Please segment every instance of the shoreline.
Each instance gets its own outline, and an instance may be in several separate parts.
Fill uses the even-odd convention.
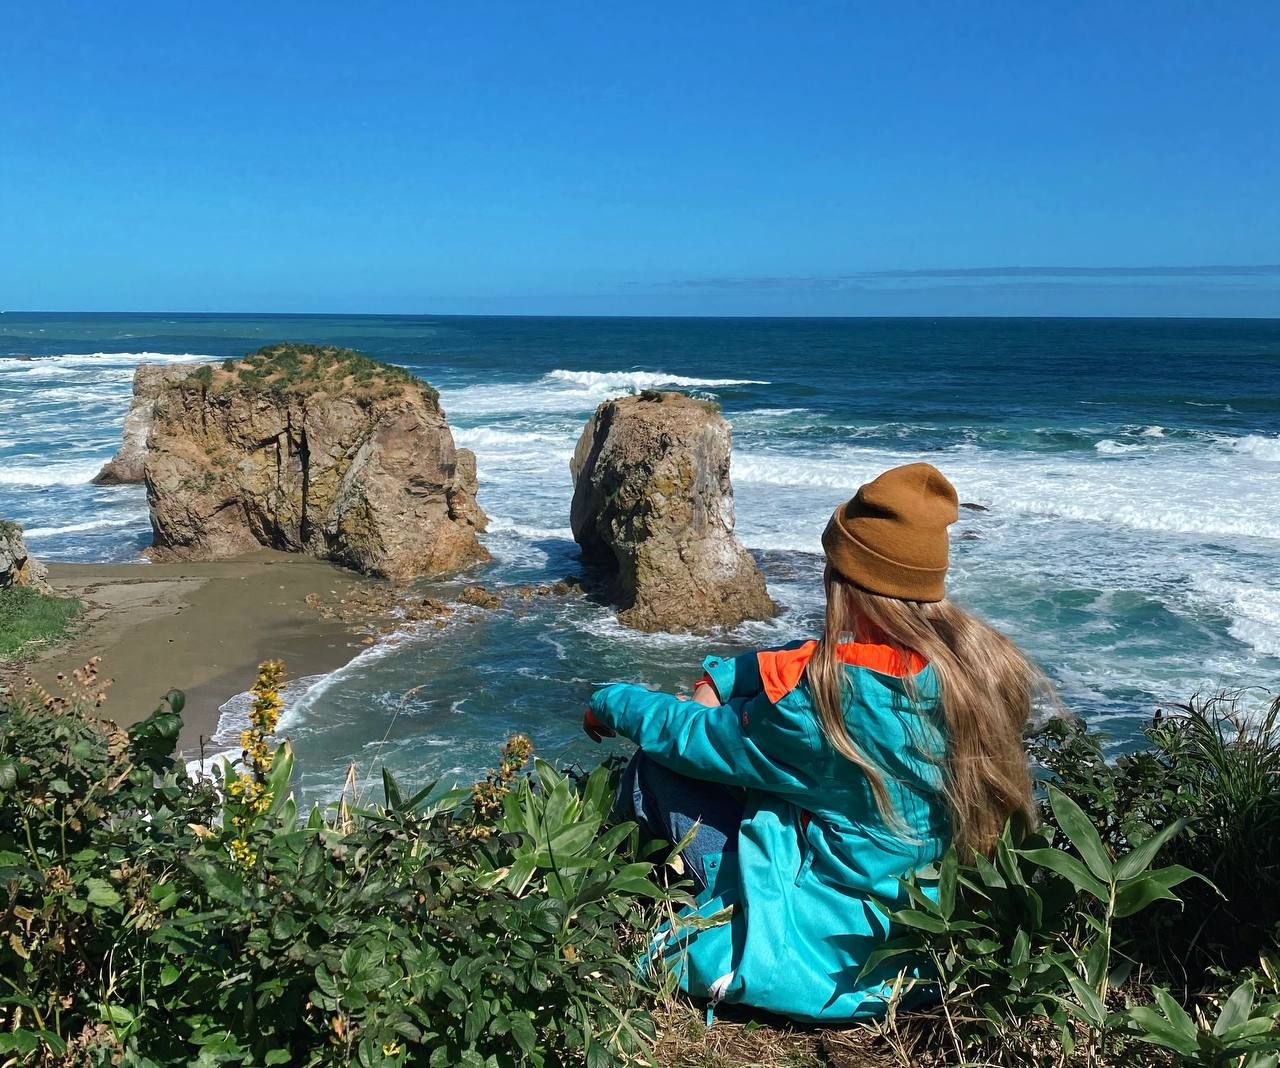
[[[180,745],[185,754],[193,755],[217,730],[220,705],[252,685],[261,660],[284,659],[289,678],[331,673],[352,660],[364,646],[358,623],[323,618],[313,598],[331,601],[387,584],[312,558],[265,549],[229,560],[173,563],[76,564],[49,562],[49,581],[56,594],[81,598],[86,608],[68,636],[51,648],[0,669],[16,676],[28,675],[55,693],[58,673],[69,674],[95,656],[102,657],[101,676],[114,680],[101,714],[124,727],[146,718],[170,689],[183,690],[186,696]]]

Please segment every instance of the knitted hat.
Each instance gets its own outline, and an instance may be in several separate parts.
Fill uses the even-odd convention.
[[[948,526],[958,519],[958,496],[952,484],[930,463],[915,463],[891,469],[861,487],[853,498],[837,508],[823,535],[822,543],[831,566],[843,577],[871,593],[910,601],[937,602],[945,597],[944,580],[948,563]]]

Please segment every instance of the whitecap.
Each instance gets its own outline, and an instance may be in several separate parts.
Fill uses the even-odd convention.
[[[570,383],[588,390],[635,391],[668,387],[703,388],[727,387],[745,385],[769,385],[767,381],[759,380],[698,378],[670,374],[665,372],[627,371],[606,372],[554,370],[543,377],[549,381]]]
[[[102,460],[86,463],[49,462],[37,465],[9,464],[0,467],[0,484],[38,486],[75,485],[87,483],[97,474],[102,465]]]
[[[27,539],[59,536],[65,534],[138,525],[147,519],[148,512],[142,511],[127,514],[119,517],[95,519],[61,526],[29,527],[23,532]]]
[[[143,362],[154,363],[174,363],[210,360],[216,358],[208,355],[187,353],[179,354],[151,352],[96,352],[81,354],[67,354],[47,356],[35,356],[29,360],[9,357],[0,357],[0,370],[16,370],[46,372],[54,368],[94,368],[128,366]]]
[[[1257,434],[1250,434],[1230,442],[1231,447],[1237,452],[1268,462],[1280,462],[1280,436],[1273,437]]]
[[[1203,572],[1193,575],[1193,585],[1198,592],[1216,604],[1231,620],[1228,629],[1231,636],[1251,647],[1254,651],[1265,656],[1280,657],[1280,590],[1269,588],[1255,581],[1243,582],[1218,574]]]

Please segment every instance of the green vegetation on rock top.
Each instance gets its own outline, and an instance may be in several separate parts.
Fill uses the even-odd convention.
[[[0,518],[0,536],[4,537],[8,537],[21,532],[21,529],[18,524]]]
[[[216,370],[213,364],[202,366],[189,377],[204,388],[218,392],[238,388],[284,395],[317,391],[348,394],[362,400],[376,400],[398,395],[406,388],[417,388],[433,406],[438,405],[438,391],[402,368],[378,362],[350,349],[302,343],[274,343],[241,358],[223,360]]]

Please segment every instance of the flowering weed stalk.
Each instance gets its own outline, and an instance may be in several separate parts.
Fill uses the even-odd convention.
[[[250,843],[250,832],[271,807],[272,797],[268,777],[275,755],[273,736],[278,724],[282,706],[280,692],[285,676],[285,664],[279,659],[262,662],[251,692],[250,727],[241,733],[242,756],[240,769],[233,780],[228,769],[227,794],[238,810],[230,814],[230,822],[236,833],[229,844],[230,854],[239,866],[247,870],[256,863],[257,855]]]

